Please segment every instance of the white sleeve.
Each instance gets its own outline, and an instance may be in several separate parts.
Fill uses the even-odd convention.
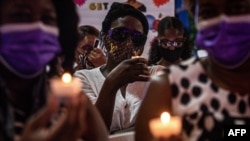
[[[85,73],[87,72],[83,70],[78,70],[80,71],[76,71],[74,74],[74,76],[80,78],[82,82],[83,86],[82,84],[82,89],[84,92],[92,102],[94,105],[98,97],[98,93],[96,93],[93,87],[95,86],[94,82],[90,79],[88,79],[92,77]]]

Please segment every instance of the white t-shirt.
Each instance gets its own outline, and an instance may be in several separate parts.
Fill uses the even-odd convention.
[[[112,121],[110,129],[111,132],[125,129],[134,126],[135,121],[138,109],[139,109],[141,102],[143,98],[143,92],[146,85],[146,82],[136,82],[129,84],[126,89],[126,97],[123,97],[119,89],[117,92]],[[99,67],[89,70],[85,70],[87,69],[76,71],[74,75],[82,80],[83,86],[82,90],[84,91],[92,102],[94,105],[98,97],[103,84],[105,80],[105,78],[101,72]],[[150,68],[150,73],[153,74],[159,70],[163,69],[165,67],[157,65]]]

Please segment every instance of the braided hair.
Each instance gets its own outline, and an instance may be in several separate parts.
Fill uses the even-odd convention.
[[[159,22],[157,30],[158,32],[158,36],[164,35],[165,30],[172,28],[176,29],[180,31],[180,33],[184,33],[183,34],[186,39],[183,45],[184,49],[182,55],[179,57],[184,60],[190,57],[191,57],[192,51],[192,50],[189,45],[189,42],[187,32],[184,28],[183,23],[182,25],[181,21],[174,17],[166,16]],[[149,51],[148,64],[151,65],[156,65],[158,61],[162,58],[159,48],[161,48],[158,41],[157,37],[156,37],[152,40],[151,45],[151,47]]]

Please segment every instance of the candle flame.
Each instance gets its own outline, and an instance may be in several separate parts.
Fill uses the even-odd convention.
[[[138,52],[137,51],[133,51],[133,54],[132,59],[135,58],[139,58],[140,57]]]
[[[168,123],[170,120],[170,114],[167,112],[163,112],[161,115],[161,121],[164,123]]]
[[[72,76],[68,73],[64,73],[62,77],[62,81],[65,83],[70,83],[72,79]]]
[[[133,56],[139,56],[139,51],[135,51],[134,49],[133,54]]]

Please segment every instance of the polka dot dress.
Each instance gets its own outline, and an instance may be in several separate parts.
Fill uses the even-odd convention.
[[[170,74],[169,77],[172,90],[173,105],[172,106],[175,113],[183,118],[183,132],[187,140],[194,141],[218,141],[223,139],[223,129],[224,125],[241,124],[250,124],[250,94],[238,95],[240,94],[235,93],[219,87],[207,76],[199,60],[195,58],[192,58],[179,65],[173,66],[165,70]]]

